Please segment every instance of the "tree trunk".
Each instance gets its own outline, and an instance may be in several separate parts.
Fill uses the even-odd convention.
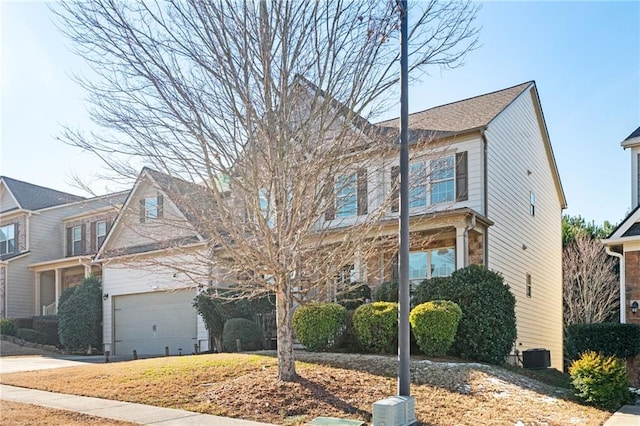
[[[291,289],[289,284],[286,279],[282,279],[278,284],[279,290],[276,295],[276,314],[277,336],[278,375],[278,379],[284,381],[293,381],[297,376],[295,369],[295,363],[293,349],[293,337],[292,314],[291,310],[292,306]]]

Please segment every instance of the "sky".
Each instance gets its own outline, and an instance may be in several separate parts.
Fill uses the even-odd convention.
[[[568,206],[565,214],[582,216],[589,221],[619,223],[631,209],[630,153],[621,148],[620,143],[640,125],[640,1],[564,2],[483,2],[478,17],[481,47],[469,54],[463,67],[443,72],[436,68],[410,88],[410,113],[535,80]],[[88,195],[74,185],[72,177],[77,176],[97,194],[120,189],[94,176],[104,166],[97,158],[56,140],[65,124],[87,131],[98,129],[89,119],[83,91],[72,79],[73,75],[88,72],[84,61],[70,52],[70,42],[55,28],[53,15],[44,2],[0,0],[0,174],[32,183],[80,195]],[[390,116],[399,116],[399,112],[390,111]]]

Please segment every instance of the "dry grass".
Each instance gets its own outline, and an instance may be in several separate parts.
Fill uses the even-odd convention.
[[[297,367],[300,379],[287,384],[276,380],[276,361],[271,355],[223,354],[162,358],[2,375],[1,381],[6,384],[59,392],[127,401],[281,424],[302,424],[318,416],[330,416],[370,421],[373,402],[395,393],[396,357],[344,354],[319,354],[299,353]],[[412,380],[412,395],[416,397],[416,415],[423,425],[513,425],[518,423],[528,425],[600,425],[609,417],[610,413],[581,405],[572,400],[565,389],[557,388],[507,370],[483,365],[413,359],[411,368]]]
[[[74,412],[54,409],[33,405],[0,400],[0,424],[7,425],[25,425],[54,426],[64,425],[73,426],[96,425],[107,426],[118,426],[133,425],[133,423],[124,422],[97,417]]]

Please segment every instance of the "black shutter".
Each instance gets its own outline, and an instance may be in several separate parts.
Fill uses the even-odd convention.
[[[143,223],[145,222],[146,218],[146,212],[145,203],[145,199],[140,199],[140,222]]]
[[[468,154],[465,150],[465,152],[456,153],[456,201],[463,201],[468,200]]]
[[[96,222],[94,221],[90,223],[90,243],[89,245],[90,249],[90,253],[94,253],[97,252],[98,246],[97,241]]]
[[[159,219],[163,217],[163,195],[159,194],[157,196],[157,218]]]
[[[398,281],[399,279],[399,258],[397,253],[393,256],[392,263],[392,281]]]
[[[391,169],[391,212],[399,212],[399,200],[400,186],[399,180],[400,172],[400,166],[393,166]]]
[[[72,252],[72,243],[73,245],[72,236],[72,227],[68,227],[67,229],[66,227],[66,257],[71,256]]]
[[[324,197],[327,208],[325,212],[325,221],[332,221],[335,217],[335,205],[334,182],[333,175],[329,175],[327,179],[324,190]]]
[[[87,249],[86,230],[86,225],[82,223],[81,228],[81,248],[80,253],[76,253],[78,254],[82,254],[82,255],[87,253]]]
[[[359,169],[357,173],[357,215],[366,215],[368,212],[368,192],[367,173],[367,169]]]

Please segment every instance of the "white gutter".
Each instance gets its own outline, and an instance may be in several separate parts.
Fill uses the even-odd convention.
[[[605,250],[607,254],[619,258],[620,276],[620,297],[619,295],[620,303],[620,323],[622,324],[626,323],[626,305],[625,282],[625,259],[624,255],[611,250],[610,246],[605,246]]]

